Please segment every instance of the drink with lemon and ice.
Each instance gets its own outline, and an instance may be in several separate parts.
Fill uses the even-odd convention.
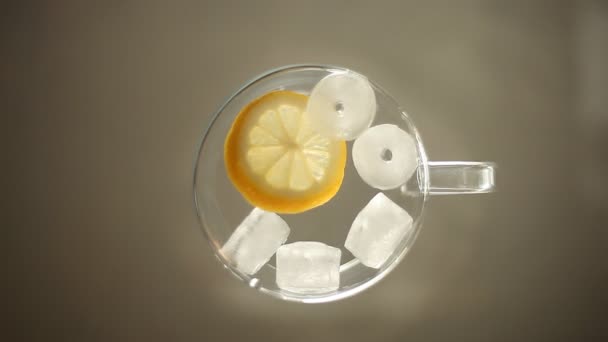
[[[343,182],[348,152],[346,141],[354,141],[352,155],[354,165],[363,181],[375,189],[385,190],[395,188],[405,183],[417,167],[416,152],[413,137],[395,125],[387,124],[370,127],[374,120],[377,108],[374,90],[364,76],[353,72],[340,72],[329,75],[318,82],[308,95],[289,90],[275,90],[263,95],[245,106],[236,117],[225,140],[224,161],[228,176],[234,186],[254,209],[237,228],[222,250],[225,256],[243,273],[254,274],[286,242],[290,229],[278,214],[299,214],[325,204],[335,196]],[[399,242],[411,229],[412,221],[407,212],[379,192],[354,220],[345,247],[367,267],[379,268]],[[330,291],[337,288],[336,279],[339,275],[340,254],[330,254],[336,249],[319,242],[299,243],[292,248],[285,248],[277,265],[277,283],[280,288],[291,292]]]

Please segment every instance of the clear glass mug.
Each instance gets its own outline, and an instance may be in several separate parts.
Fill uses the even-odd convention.
[[[252,276],[240,272],[221,254],[220,249],[235,229],[253,208],[232,185],[228,178],[224,167],[223,152],[224,141],[233,121],[242,108],[251,101],[271,91],[283,89],[309,94],[316,83],[329,74],[347,69],[333,66],[311,65],[296,65],[278,68],[255,77],[230,96],[212,117],[202,137],[194,170],[194,198],[199,221],[214,253],[226,269],[249,286],[271,296],[285,300],[308,303],[318,303],[339,300],[356,294],[375,284],[396,267],[412,246],[421,228],[425,203],[431,195],[485,193],[494,191],[494,177],[495,165],[490,162],[436,162],[428,160],[421,138],[409,115],[396,103],[391,96],[373,81],[369,80],[375,92],[377,104],[377,112],[372,126],[387,123],[394,124],[415,137],[418,161],[417,171],[406,183],[396,189],[382,192],[407,211],[413,219],[413,229],[401,242],[388,260],[378,269],[370,268],[363,265],[343,246],[352,222],[357,214],[379,190],[373,189],[362,181],[353,165],[351,156],[352,142],[348,142],[348,159],[343,183],[337,195],[324,205],[300,214],[280,216],[290,225],[291,233],[286,243],[298,241],[319,241],[342,250],[342,259],[340,269],[340,286],[338,290],[327,293],[294,293],[280,289],[275,282],[275,256]]]

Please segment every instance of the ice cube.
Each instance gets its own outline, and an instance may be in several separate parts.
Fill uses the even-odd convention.
[[[315,85],[308,100],[307,111],[312,127],[319,133],[327,137],[338,140],[353,140],[372,124],[376,111],[376,102],[375,93],[366,77],[354,72],[353,71],[335,73],[325,77]]]
[[[277,252],[277,260],[276,281],[278,286],[282,289],[298,293],[320,293],[333,291],[338,289],[339,285],[341,250],[337,248],[326,245],[320,242],[302,241],[281,246]]]
[[[418,165],[416,144],[413,137],[395,125],[389,124],[381,124],[368,129],[354,142],[352,150],[352,156],[355,167],[359,175],[368,185],[381,190],[386,190],[396,188],[407,182],[417,168]]]
[[[411,232],[413,225],[412,217],[402,208],[382,193],[378,193],[372,199],[357,215],[352,225],[345,242],[345,247],[358,259],[366,266],[374,268],[380,268],[394,252],[404,238]]]
[[[253,275],[274,255],[277,250],[287,239],[290,232],[290,228],[284,220],[275,213],[267,212],[258,208],[254,208],[233,233],[220,251],[224,256],[228,260],[240,271],[246,274]]]

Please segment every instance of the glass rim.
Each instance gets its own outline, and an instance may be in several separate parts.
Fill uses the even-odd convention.
[[[233,267],[221,254],[217,253],[221,246],[216,246],[212,237],[209,232],[199,204],[199,199],[197,194],[198,174],[199,163],[205,142],[213,125],[231,101],[259,81],[268,77],[282,73],[309,69],[329,71],[341,71],[348,70],[357,71],[344,67],[326,64],[291,64],[269,69],[249,79],[235,91],[230,94],[210,117],[200,139],[194,161],[192,187],[195,209],[199,225],[214,255],[227,270],[250,287],[254,288],[265,294],[278,299],[295,302],[308,303],[323,303],[336,301],[353,296],[375,285],[389,274],[403,260],[409,249],[404,247],[392,262],[381,269],[374,276],[351,288],[325,293],[317,294],[313,297],[309,297],[305,294],[289,293],[278,292],[258,285],[254,276],[245,274]],[[421,137],[415,124],[411,118],[393,97],[384,89],[372,80],[368,81],[391,100],[410,124],[420,159],[419,165],[422,169],[422,175],[418,172],[419,183],[421,187],[420,191],[422,195],[422,208],[419,215],[414,221],[414,234],[411,238],[415,241],[420,230],[424,216],[426,203],[429,197],[430,182],[429,177],[428,158]],[[361,263],[356,258],[340,265],[340,272]]]

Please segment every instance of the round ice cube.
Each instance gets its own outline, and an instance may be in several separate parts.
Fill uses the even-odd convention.
[[[349,72],[334,73],[324,78],[314,87],[308,100],[307,111],[313,128],[321,134],[336,140],[353,140],[372,124],[376,111],[376,100],[374,91],[366,77],[353,72]]]
[[[395,125],[389,124],[382,124],[370,128],[363,133],[360,137],[355,140],[352,151],[352,156],[355,167],[361,178],[369,185],[377,189],[384,190],[392,189],[400,186],[408,180],[417,168],[417,153],[415,141],[410,135]]]

